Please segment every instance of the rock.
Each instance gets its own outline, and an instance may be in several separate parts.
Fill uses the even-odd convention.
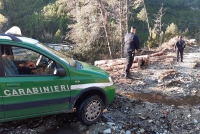
[[[200,128],[200,123],[199,124],[198,122],[197,127]]]
[[[164,114],[168,114],[168,111],[166,110],[163,111]]]
[[[120,132],[120,134],[126,134],[125,130],[122,129]]]
[[[144,129],[140,129],[140,133],[144,133],[146,131]]]
[[[128,130],[128,132],[127,130],[125,134],[131,134],[131,131]]]
[[[190,118],[191,116],[191,114],[187,114],[189,115],[186,117]]]
[[[111,126],[115,126],[115,123],[109,122],[106,123],[111,127]]]
[[[193,120],[196,125],[197,123],[199,122],[195,119]]]
[[[152,123],[154,121],[152,120],[148,120],[149,123]]]
[[[158,83],[162,83],[163,81],[159,79],[158,78]]]
[[[111,134],[111,129],[110,128],[105,130],[104,129],[103,134]]]

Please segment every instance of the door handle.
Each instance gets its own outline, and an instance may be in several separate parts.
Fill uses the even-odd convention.
[[[20,83],[11,83],[6,85],[9,87],[19,87],[20,85]]]
[[[80,81],[78,80],[76,80],[75,83],[80,83]]]

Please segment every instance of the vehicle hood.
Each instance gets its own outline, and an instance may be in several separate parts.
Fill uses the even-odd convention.
[[[82,70],[85,70],[90,71],[96,73],[102,74],[108,76],[109,76],[109,73],[93,65],[83,62],[78,61],[82,64]]]

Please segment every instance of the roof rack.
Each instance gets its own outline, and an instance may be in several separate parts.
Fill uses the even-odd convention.
[[[12,41],[21,42],[23,41],[21,40],[15,36],[10,34],[8,34],[0,33],[0,36],[5,36],[11,38]]]

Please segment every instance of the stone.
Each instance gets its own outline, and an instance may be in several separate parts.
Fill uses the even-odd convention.
[[[127,130],[125,134],[131,134],[131,131],[128,130],[128,132]]]
[[[148,120],[149,123],[152,123],[154,121],[152,120]]]
[[[104,129],[103,134],[111,134],[111,129],[110,128],[105,130]]]
[[[195,119],[193,120],[196,125],[197,123],[199,122]]]
[[[122,129],[120,132],[120,134],[126,134],[125,130]]]
[[[140,133],[144,133],[146,131],[144,129],[140,129]]]
[[[115,126],[115,123],[109,122],[106,123],[111,127],[111,126]]]

